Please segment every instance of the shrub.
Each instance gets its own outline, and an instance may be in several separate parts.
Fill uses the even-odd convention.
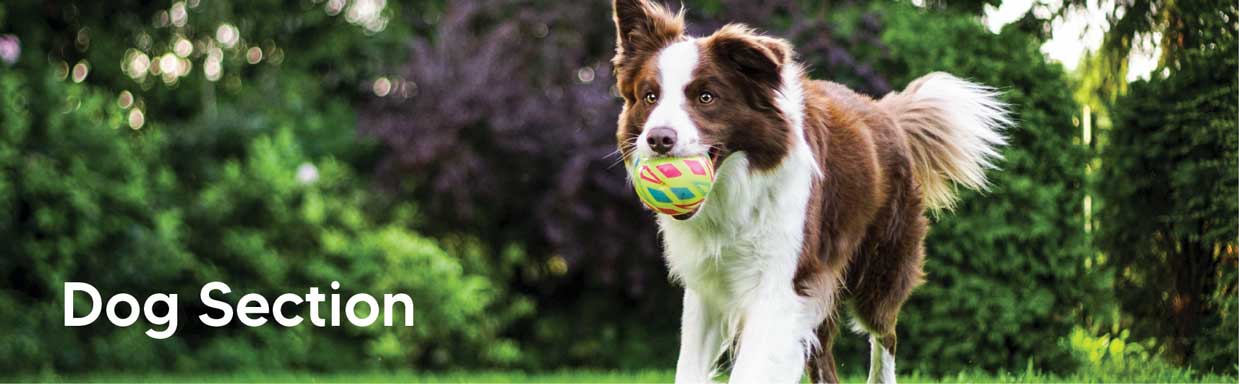
[[[0,245],[0,275],[4,276],[0,299],[7,305],[3,321],[13,336],[0,342],[0,360],[7,371],[83,367],[92,364],[85,340],[103,339],[104,327],[88,327],[65,333],[63,326],[63,281],[87,281],[111,289],[134,288],[150,282],[175,278],[192,266],[183,247],[177,242],[182,230],[178,214],[160,203],[172,190],[169,171],[155,162],[164,138],[157,133],[145,134],[128,129],[122,111],[112,107],[111,98],[82,86],[66,86],[50,76],[37,77],[29,84],[17,71],[0,72],[0,125],[5,127],[0,135]],[[151,356],[181,350],[179,343],[170,342],[131,351],[131,359],[115,359],[140,364]],[[122,330],[113,333],[117,339],[138,333]],[[107,271],[94,276],[89,271]]]
[[[1069,348],[1076,360],[1081,363],[1076,375],[1102,381],[1168,381],[1164,376],[1174,373],[1182,375],[1173,381],[1191,381],[1192,372],[1188,370],[1175,370],[1157,355],[1157,349],[1152,342],[1141,343],[1132,340],[1128,330],[1122,330],[1114,334],[1108,333],[1094,336],[1082,328],[1075,328],[1068,337],[1062,339],[1065,348]]]
[[[1132,83],[1129,94],[1119,99],[1114,108],[1115,122],[1103,149],[1098,193],[1103,204],[1098,213],[1099,226],[1098,243],[1115,275],[1115,292],[1123,311],[1123,325],[1131,328],[1133,339],[1151,339],[1166,351],[1170,361],[1202,370],[1234,373],[1236,356],[1235,329],[1239,327],[1234,304],[1238,286],[1236,275],[1239,264],[1236,248],[1239,226],[1239,135],[1235,130],[1239,111],[1239,82],[1234,75],[1238,64],[1233,36],[1216,42],[1216,47],[1193,50],[1180,59],[1180,67],[1168,77]]]
[[[430,367],[512,363],[517,346],[499,335],[520,299],[506,297],[486,276],[469,269],[437,243],[407,229],[418,217],[413,205],[376,200],[364,190],[367,183],[348,166],[328,156],[308,157],[295,138],[295,128],[310,119],[337,119],[329,113],[307,118],[271,121],[280,114],[248,115],[247,124],[218,119],[177,127],[175,135],[158,123],[133,131],[112,98],[88,86],[76,85],[48,76],[31,86],[19,71],[0,73],[0,202],[0,276],[0,304],[21,310],[5,311],[0,320],[12,336],[0,341],[0,367],[11,373],[51,372],[183,370],[311,369],[315,370],[421,366]],[[236,322],[224,328],[206,328],[196,318],[207,309],[197,301],[199,287],[210,281],[225,281],[235,292],[223,298],[234,304],[241,292],[256,292],[270,298],[285,292],[302,293],[314,285],[326,290],[333,279],[341,283],[340,294],[405,292],[415,299],[417,327],[326,328],[265,326],[251,329]],[[101,318],[88,327],[67,328],[62,325],[63,282],[86,281],[108,296],[124,291],[142,297],[155,292],[179,295],[179,327],[174,338],[156,341],[143,334],[145,327],[118,328]],[[261,130],[237,129],[232,125],[268,127]],[[195,153],[192,159],[173,155]]]

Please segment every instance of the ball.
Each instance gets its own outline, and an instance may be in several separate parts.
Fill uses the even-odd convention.
[[[639,158],[634,160],[632,173],[633,185],[638,196],[645,205],[656,212],[674,216],[694,213],[705,200],[712,188],[715,176],[710,159],[706,155],[676,158],[671,157]]]

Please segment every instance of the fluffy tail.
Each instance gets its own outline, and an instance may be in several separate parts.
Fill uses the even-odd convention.
[[[911,147],[914,176],[920,187],[927,206],[932,209],[951,209],[957,199],[951,181],[973,190],[984,190],[988,187],[985,170],[996,167],[993,162],[1001,158],[999,148],[1007,143],[1001,131],[1012,124],[1006,104],[998,99],[999,93],[993,88],[963,80],[946,73],[935,72],[914,80],[903,92],[892,92],[881,99],[878,104],[891,114],[906,133]]]

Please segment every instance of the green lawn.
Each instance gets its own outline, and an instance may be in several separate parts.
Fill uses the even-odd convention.
[[[372,382],[455,383],[652,383],[672,382],[673,371],[564,371],[544,373],[532,373],[489,371],[482,372],[426,373],[403,372],[395,373],[322,374],[289,372],[269,373],[252,373],[213,375],[136,375],[126,374],[71,376],[40,376],[17,378],[18,381],[85,382],[308,382],[335,383]],[[1035,374],[964,374],[936,379],[912,374],[899,376],[900,381],[906,383],[1034,383],[1127,382],[1150,383],[1180,382],[1195,383],[1239,383],[1239,378],[1211,375],[1193,378],[1181,371],[1168,371],[1148,377],[1101,377],[1081,375],[1058,377]],[[865,377],[844,377],[844,383],[864,383]]]

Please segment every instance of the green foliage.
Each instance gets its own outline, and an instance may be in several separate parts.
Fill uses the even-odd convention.
[[[1156,347],[1150,342],[1139,343],[1131,340],[1129,331],[1123,330],[1115,334],[1105,333],[1095,337],[1083,328],[1075,328],[1068,337],[1062,340],[1064,347],[1069,349],[1081,365],[1077,374],[1083,374],[1092,379],[1107,381],[1143,381],[1147,382],[1170,381],[1191,381],[1192,377],[1199,376],[1190,370],[1181,370],[1174,368],[1158,356]]]
[[[87,270],[111,271],[95,281],[104,286],[141,285],[153,279],[169,279],[188,268],[185,250],[175,243],[181,232],[177,212],[159,209],[159,203],[172,189],[167,170],[148,160],[156,157],[163,139],[159,134],[139,135],[125,127],[122,113],[114,108],[109,99],[84,87],[67,87],[49,76],[33,79],[35,85],[28,84],[14,72],[0,72],[0,165],[0,260],[0,274],[6,283],[0,290],[0,302],[8,308],[0,316],[11,336],[0,342],[0,361],[6,370],[50,368],[55,358],[67,365],[85,364],[79,353],[91,346],[62,331],[62,282],[87,278]],[[159,346],[164,351],[177,349],[174,342]],[[136,362],[148,355],[136,353],[129,357]],[[142,272],[126,265],[150,265]],[[118,339],[136,332],[117,331]]]
[[[27,84],[19,72],[0,73],[0,120],[6,128],[0,141],[0,243],[6,257],[0,260],[0,273],[7,282],[0,291],[0,303],[17,309],[0,314],[10,336],[0,340],[0,364],[6,372],[114,370],[247,370],[289,368],[318,370],[508,364],[518,357],[517,346],[497,334],[517,312],[506,312],[508,297],[486,276],[470,270],[435,242],[408,230],[417,216],[410,204],[376,201],[349,165],[328,156],[308,157],[296,139],[299,126],[316,119],[337,120],[329,112],[302,119],[276,113],[249,116],[249,125],[274,126],[265,130],[244,130],[245,124],[223,119],[180,126],[173,135],[159,124],[132,131],[110,97],[86,86],[69,85],[48,75],[37,85]],[[330,281],[340,281],[342,298],[355,293],[407,293],[416,301],[416,327],[314,328],[307,322],[290,329],[271,324],[253,329],[236,323],[221,329],[204,327],[196,318],[207,310],[197,301],[199,287],[212,280],[228,283],[235,292],[222,298],[233,305],[242,293],[255,292],[271,298],[285,292],[303,293],[313,285],[327,291]],[[86,281],[108,296],[124,291],[141,297],[158,292],[179,294],[180,316],[176,337],[154,341],[142,333],[146,327],[116,328],[102,318],[89,327],[67,328],[62,325],[63,282]],[[200,156],[163,161],[190,147]],[[308,307],[301,306],[299,315],[308,316]]]
[[[678,291],[663,279],[652,247],[593,235],[641,233],[638,226],[605,224],[617,212],[640,214],[630,196],[574,187],[591,168],[542,175],[572,188],[549,188],[492,145],[497,141],[546,144],[533,134],[486,135],[516,123],[567,141],[556,150],[525,143],[521,153],[571,165],[597,161],[613,145],[605,108],[615,108],[605,69],[613,44],[609,23],[580,29],[579,19],[605,20],[606,3],[564,7],[520,2],[519,28],[506,28],[504,12],[476,20],[450,20],[439,1],[387,6],[380,14],[390,22],[382,32],[369,31],[318,1],[191,1],[182,27],[160,21],[176,3],[128,0],[45,2],[20,0],[0,3],[0,33],[21,37],[23,54],[15,65],[0,64],[0,307],[0,370],[42,378],[85,372],[244,372],[219,380],[271,381],[257,371],[331,372],[386,369],[396,376],[326,376],[327,381],[667,381],[668,372],[527,375],[507,373],[423,375],[403,370],[444,368],[669,367],[674,362]],[[927,246],[928,281],[906,305],[899,328],[900,377],[912,381],[1188,381],[1199,372],[1234,372],[1236,315],[1237,140],[1233,7],[1182,2],[1128,12],[1151,25],[1124,26],[1122,34],[1177,27],[1162,38],[1176,41],[1171,78],[1136,83],[1116,107],[1114,130],[1103,133],[1101,169],[1082,144],[1072,116],[1079,113],[1061,69],[1046,63],[1027,25],[991,35],[975,20],[977,11],[996,0],[928,1],[928,8],[848,1],[792,7],[793,1],[758,3],[730,0],[689,3],[697,28],[732,20],[748,21],[794,40],[815,75],[876,94],[938,69],[1001,88],[1019,121],[989,193],[965,192],[957,211],[937,215]],[[458,216],[458,207],[398,202],[375,185],[406,186],[411,179],[382,180],[382,149],[354,132],[368,102],[402,99],[431,106],[400,117],[441,135],[453,132],[438,122],[489,110],[509,111],[462,126],[482,156],[509,167],[437,184],[505,195],[500,212],[444,192],[435,199],[460,202],[492,221],[482,227],[454,225],[433,240],[409,229],[431,228],[429,207]],[[280,326],[207,328],[199,323],[198,288],[214,279],[231,285],[230,303],[249,291],[271,297],[340,281],[340,294],[406,292],[415,300],[417,325],[412,328]],[[157,342],[143,334],[145,327],[116,328],[103,319],[86,328],[62,327],[63,282],[88,281],[105,294],[168,292],[181,296],[177,336]],[[554,43],[519,46],[537,60],[561,60],[561,70],[539,72],[504,54],[473,62],[476,51],[456,55],[461,40],[506,45],[484,30],[511,31],[510,40],[525,42],[541,28]],[[183,38],[193,43],[190,74],[170,82],[155,74],[132,76],[124,71],[131,49],[157,60]],[[559,209],[575,218],[554,225],[555,241],[539,246],[528,223],[547,219],[546,207],[520,191],[562,190],[599,198]],[[1098,243],[1085,230],[1086,166],[1101,171]],[[868,354],[862,337],[842,337],[837,353],[843,373],[862,377]],[[425,159],[421,145],[445,145],[443,169],[459,163],[467,148],[419,136],[391,157]],[[222,77],[209,81],[203,71],[222,24],[235,25],[242,38],[221,50]],[[495,75],[495,62],[519,63],[497,81],[463,82],[426,68]],[[395,70],[411,40],[446,56]],[[91,66],[83,85],[69,82],[67,70],[79,61]],[[1124,76],[1106,69],[1085,78],[1086,89]],[[392,95],[372,99],[373,79],[390,77]],[[546,79],[563,75],[576,94],[551,92]],[[1097,320],[1115,312],[1122,322],[1097,336]],[[1111,283],[1123,309],[1119,312],[1098,292]],[[597,155],[579,146],[594,135],[606,139]],[[482,232],[497,230],[517,235],[485,245]],[[131,130],[128,112],[143,109],[147,124]],[[579,85],[581,66],[599,71],[593,83]],[[325,377],[292,373],[274,380],[309,381]],[[452,6],[493,10],[483,1],[458,1]],[[452,96],[471,83],[478,99]],[[257,64],[245,60],[251,47],[265,53]],[[1164,366],[1161,354],[1196,371]],[[132,107],[116,102],[121,91],[132,92]],[[577,258],[564,254],[566,244],[584,248]],[[575,110],[560,97],[589,103]],[[564,151],[576,152],[581,161],[564,161]],[[391,73],[425,73],[425,79]]]
[[[1114,108],[1115,124],[1103,149],[1098,193],[1103,203],[1098,214],[1100,225],[1098,243],[1115,275],[1115,291],[1122,308],[1124,325],[1130,324],[1134,339],[1154,338],[1164,347],[1171,361],[1203,370],[1222,370],[1233,373],[1238,354],[1234,333],[1239,326],[1235,313],[1236,269],[1239,265],[1235,242],[1239,235],[1239,132],[1235,131],[1239,120],[1239,80],[1234,76],[1238,66],[1234,39],[1218,41],[1215,48],[1189,52],[1184,56],[1182,68],[1167,77],[1133,83],[1129,94],[1119,99]]]
[[[370,93],[367,79],[389,58],[398,58],[409,27],[399,13],[435,7],[382,8],[383,33],[375,33],[343,9],[336,15],[309,1],[290,8],[286,2],[67,2],[51,8],[33,0],[0,3],[0,15],[19,13],[30,17],[4,19],[0,32],[18,35],[23,43],[19,62],[0,68],[0,205],[0,304],[22,309],[0,313],[0,324],[13,335],[0,340],[0,367],[7,372],[178,371],[285,369],[340,370],[404,367],[507,366],[521,357],[517,344],[500,335],[511,320],[529,315],[530,303],[495,282],[496,272],[446,250],[439,242],[410,231],[420,218],[415,206],[373,193],[366,173],[374,166],[375,146],[357,137],[353,98]],[[414,297],[417,326],[314,329],[308,322],[290,329],[278,326],[207,328],[199,323],[198,289],[208,281],[227,282],[235,292],[224,299],[234,303],[243,293],[256,292],[270,298],[285,292],[304,293],[311,285],[327,291],[332,280],[341,282],[340,294],[402,292]],[[100,319],[87,328],[62,327],[63,282],[87,281],[107,296],[125,291],[142,297],[160,291],[180,296],[179,328],[172,339],[154,341],[142,333],[146,327],[117,328]],[[139,53],[157,61],[183,39],[193,44],[190,75],[177,78],[127,72],[130,56]],[[203,75],[214,46],[221,48],[222,77],[214,81]],[[60,63],[90,65],[83,84],[71,84]],[[223,25],[235,26],[241,36],[231,48],[218,39]],[[129,112],[143,110],[146,122],[130,129]],[[178,6],[185,10],[184,26],[167,20]],[[264,60],[252,64],[246,55],[260,49]],[[123,90],[133,102],[117,101]]]
[[[404,366],[415,362],[428,367],[506,360],[511,356],[488,356],[480,346],[494,344],[497,351],[505,349],[505,340],[494,336],[503,317],[488,314],[498,293],[487,277],[465,272],[461,263],[434,242],[406,231],[415,213],[409,205],[393,205],[377,220],[366,209],[366,195],[346,167],[328,158],[312,162],[301,154],[290,130],[280,130],[273,136],[259,136],[249,147],[246,161],[227,160],[203,172],[213,176],[189,203],[186,221],[200,241],[189,241],[189,247],[231,267],[201,271],[199,279],[232,282],[235,290],[265,292],[270,298],[284,291],[298,291],[297,287],[322,286],[331,281],[340,281],[346,292],[368,293],[405,292],[424,305],[417,307],[418,328],[376,327],[313,330],[299,327],[293,332],[308,340],[311,348],[320,337],[337,356],[306,356],[301,360],[274,362],[276,367],[349,368],[338,364],[361,364],[352,368]],[[282,332],[258,332],[258,339],[284,340],[290,338]],[[308,182],[299,172],[317,168],[318,180]],[[227,364],[253,364],[249,356]],[[236,338],[242,344],[255,338],[251,334]],[[256,352],[271,353],[271,348],[256,346]],[[212,343],[222,338],[213,332]]]
[[[927,283],[916,291],[901,313],[899,355],[901,369],[938,375],[977,369],[993,372],[1022,369],[1030,365],[1057,373],[1071,372],[1074,360],[1068,350],[1059,346],[1057,340],[1069,333],[1095,299],[1099,282],[1084,264],[1090,253],[1082,213],[1087,152],[1078,142],[1078,129],[1071,122],[1076,109],[1064,73],[1058,66],[1047,64],[1038,50],[1039,40],[1010,27],[1000,35],[989,34],[973,17],[946,12],[927,12],[913,7],[883,7],[883,22],[887,25],[881,37],[894,55],[874,51],[866,54],[898,89],[930,71],[945,71],[1000,89],[1011,106],[1018,124],[1007,132],[1009,143],[999,170],[990,171],[991,191],[984,193],[962,192],[960,205],[952,212],[937,214],[926,242]],[[863,343],[850,344],[843,355],[847,366],[863,368],[867,361],[846,356],[865,356]]]

